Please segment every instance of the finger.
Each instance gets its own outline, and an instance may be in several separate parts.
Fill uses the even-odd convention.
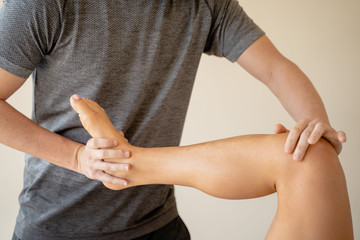
[[[70,103],[73,109],[77,112],[78,112],[77,105],[76,106],[76,101],[80,100],[81,99],[77,94],[73,94],[70,98]]]
[[[308,139],[308,143],[310,144],[314,144],[318,142],[323,135],[330,130],[328,126],[322,123],[316,123],[316,124],[311,134]]]
[[[125,150],[117,149],[100,149],[96,150],[93,150],[91,154],[93,159],[128,159],[130,156],[131,155],[129,151]]]
[[[294,151],[293,158],[296,161],[300,161],[304,158],[306,150],[307,150],[309,145],[308,140],[310,134],[312,134],[308,132],[312,130],[307,131],[305,130],[300,137],[300,138]]]
[[[97,148],[95,149],[105,148],[109,148],[116,147],[117,145],[117,141],[113,139],[107,138],[91,138],[87,143],[86,145],[91,148]]]
[[[295,148],[296,144],[298,141],[300,136],[303,131],[307,126],[309,124],[309,120],[305,119],[303,119],[296,124],[294,128],[291,129],[287,138],[285,145],[284,151],[288,153],[292,153]]]
[[[346,141],[346,134],[342,131],[337,132],[332,128],[328,125],[322,123],[318,123],[315,128],[313,132],[313,133],[321,136],[316,136],[317,139],[310,139],[313,137],[310,137],[309,142],[310,144],[314,144],[319,141],[321,137],[325,138],[334,148],[338,155],[340,153],[342,149],[342,143]],[[315,131],[318,133],[314,133]]]
[[[276,134],[288,132],[290,131],[283,125],[279,123],[277,124],[276,125],[274,131]]]
[[[309,144],[313,144],[317,143],[320,139],[322,137],[326,139],[331,143],[338,154],[340,154],[340,153],[342,149],[342,143],[346,142],[346,136],[345,132],[341,131],[336,132],[333,128],[327,124],[321,123],[322,122],[318,123],[317,123],[313,131],[313,132],[309,138]]]
[[[302,160],[309,145],[308,140],[314,130],[314,129],[316,125],[316,121],[311,121],[302,133],[298,141],[293,155],[293,159],[297,161],[301,161]]]
[[[103,182],[116,185],[122,186],[126,186],[128,185],[128,181],[126,180],[121,178],[115,177],[102,171],[97,171],[95,175],[96,179],[102,182]]]
[[[347,141],[347,137],[345,132],[341,131],[339,131],[337,132],[337,136],[338,140],[342,143],[345,143]]]
[[[130,165],[126,163],[113,163],[102,161],[97,161],[94,167],[97,169],[102,170],[108,172],[128,172],[130,169]]]

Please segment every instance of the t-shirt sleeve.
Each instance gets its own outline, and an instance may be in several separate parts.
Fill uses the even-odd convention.
[[[60,5],[54,1],[32,0],[5,0],[0,10],[0,67],[9,72],[20,77],[27,78],[34,70],[43,57],[51,52],[55,44],[58,33],[61,26]]]
[[[235,62],[248,47],[259,38],[265,34],[253,21],[245,12],[236,0],[214,0],[212,8],[212,23],[208,39],[204,51],[207,54],[226,58],[233,62]]]

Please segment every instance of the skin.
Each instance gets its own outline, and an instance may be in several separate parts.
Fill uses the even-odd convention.
[[[131,158],[126,160],[112,160],[132,165],[127,172],[107,172],[128,180],[127,187],[148,184],[174,184],[194,187],[206,193],[219,198],[234,199],[254,198],[277,192],[278,196],[278,207],[276,215],[265,239],[291,239],[342,240],[353,239],[352,223],[347,189],[344,175],[335,150],[326,140],[320,140],[316,145],[310,146],[303,162],[291,161],[291,155],[285,153],[282,149],[288,134],[266,135],[248,135],[182,147],[152,148],[141,148],[130,145],[123,135],[115,129],[104,110],[93,101],[75,95],[70,99],[71,105],[78,114],[83,125],[93,137],[104,137],[116,139],[119,144],[117,148],[128,149],[132,152]],[[126,187],[104,183],[107,187],[118,190]]]
[[[314,144],[319,141],[321,137],[326,138],[333,146],[338,154],[342,151],[342,143],[346,142],[346,134],[342,131],[336,131],[331,126],[323,103],[319,95],[308,77],[292,62],[283,56],[265,35],[252,44],[238,59],[237,63],[255,77],[262,82],[272,91],[292,117],[298,122],[290,131],[284,149],[288,153],[293,153],[294,160],[302,160],[309,145]],[[277,133],[289,131],[283,126],[279,124],[276,128]]]
[[[91,138],[86,145],[78,143],[49,131],[36,124],[5,101],[23,84],[26,79],[18,77],[0,68],[0,143],[40,158],[57,165],[77,172],[89,177],[118,187],[124,184],[132,186],[154,182],[171,183],[196,187],[214,196],[226,198],[245,198],[265,195],[277,190],[279,197],[279,208],[268,234],[268,238],[289,239],[280,235],[290,232],[301,239],[351,239],[350,215],[344,177],[336,156],[341,150],[341,145],[346,139],[344,132],[334,130],[330,125],[321,99],[307,77],[300,71],[298,67],[280,54],[265,35],[251,45],[238,59],[239,65],[249,72],[271,89],[297,123],[287,136],[283,134],[258,137],[251,136],[220,142],[221,148],[215,146],[218,142],[201,144],[198,149],[183,147],[176,149],[178,163],[183,163],[185,158],[191,161],[182,165],[191,166],[195,161],[202,166],[213,156],[223,157],[224,151],[219,151],[228,142],[225,153],[232,152],[235,157],[228,161],[240,165],[238,172],[225,181],[215,177],[209,178],[198,178],[183,169],[189,178],[173,175],[177,172],[163,161],[154,170],[158,169],[161,174],[145,174],[146,159],[156,159],[169,158],[169,148],[159,150],[156,155],[150,150],[141,149],[144,156],[142,164],[134,165],[134,161],[140,148],[114,148],[123,142],[112,138]],[[252,148],[262,149],[273,154],[268,160],[268,169],[274,166],[271,171],[261,174],[254,173],[253,177],[246,175],[249,169],[255,169],[251,162],[257,163],[259,157],[251,156],[252,161],[238,161],[239,146],[251,142]],[[332,234],[333,238],[324,238],[326,233],[316,238],[316,229],[310,231],[311,225]],[[226,192],[224,186],[232,186],[228,183],[242,178],[247,181],[239,181],[236,189]],[[302,164],[304,171],[299,171],[298,162],[288,161],[293,157],[298,160],[305,156],[305,160]],[[337,152],[331,151],[329,145],[319,137],[327,138]],[[277,125],[277,132],[287,132],[285,126]],[[136,178],[136,172],[141,173],[150,179]],[[213,167],[208,170],[218,171],[216,164],[209,164]],[[320,206],[311,201],[310,196],[314,196]],[[309,142],[313,144],[317,139],[320,143],[309,147]],[[219,184],[224,191],[215,190]],[[127,161],[119,162],[111,159],[123,159]],[[258,186],[252,190],[248,188],[249,185]],[[283,151],[284,145],[286,152],[294,153],[291,156]],[[212,180],[211,184],[206,184],[206,180]],[[345,238],[335,238],[342,234]],[[133,156],[129,160],[130,150]],[[240,170],[248,167],[246,172]],[[153,179],[156,175],[161,179]],[[251,165],[241,165],[242,162]],[[215,176],[222,176],[221,172]],[[334,201],[338,207],[334,208]],[[312,209],[312,213],[305,210]],[[221,161],[218,166],[223,166]],[[218,150],[215,155],[214,149]],[[261,165],[260,170],[265,168]],[[309,139],[311,135],[316,136]],[[267,183],[262,185],[256,183]],[[212,150],[208,151],[209,146]]]
[[[112,164],[98,161],[99,158],[128,158],[129,152],[121,150],[111,151],[105,151],[97,148],[97,146],[102,146],[113,147],[117,145],[117,142],[107,140],[105,145],[102,140],[90,140],[86,146],[80,143],[76,142],[54,133],[40,126],[32,121],[14,108],[6,101],[16,90],[22,86],[26,79],[18,77],[0,68],[0,143],[29,154],[40,158],[57,165],[77,172],[88,176],[90,175],[101,181],[111,181],[115,184],[122,184],[124,180],[115,178],[107,174],[103,173],[103,169],[110,167],[117,171],[124,170],[124,164]],[[83,158],[79,159],[77,158],[80,147],[84,150]],[[94,171],[97,174],[93,175]]]
[[[124,183],[123,179],[104,173],[107,168],[115,171],[126,170],[127,165],[101,161],[102,159],[121,158],[126,159],[131,155],[127,149],[114,150],[109,148],[116,146],[117,142],[112,139],[102,138],[90,139],[86,145],[78,143],[46,130],[33,122],[11,106],[6,101],[16,90],[20,88],[26,79],[18,77],[0,68],[0,143],[21,151],[35,156],[57,165],[85,175],[92,179],[119,185]],[[269,87],[275,94],[294,119],[298,122],[289,134],[284,148],[286,153],[292,153],[295,160],[301,160],[305,154],[310,141],[311,145],[320,140],[320,136],[327,139],[334,147],[339,154],[343,143],[347,140],[344,132],[335,130],[330,126],[323,103],[310,81],[300,69],[293,63],[280,54],[267,37],[263,36],[250,46],[238,59],[238,64]],[[280,125],[276,128],[278,133],[288,131],[284,126]]]

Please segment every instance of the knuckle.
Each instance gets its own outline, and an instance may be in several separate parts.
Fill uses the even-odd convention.
[[[314,120],[310,121],[310,123],[315,124],[319,123],[320,121],[317,119],[312,119]]]
[[[117,171],[121,171],[124,172],[128,171],[129,168],[127,164],[121,164],[117,167]]]
[[[104,150],[99,150],[99,158],[102,159],[106,158],[106,151]]]
[[[111,164],[107,164],[109,163],[105,164],[104,165],[102,169],[105,171],[112,171],[112,169]]]
[[[308,127],[309,127],[313,128],[319,124],[316,122],[315,121],[316,120],[309,122]]]
[[[302,133],[302,137],[307,139],[308,138],[309,138],[312,133],[312,129],[308,129],[306,130]]]
[[[307,118],[304,118],[300,120],[299,123],[299,124],[304,125],[308,125],[311,121],[311,120]]]
[[[112,184],[119,185],[120,181],[113,177],[108,176],[110,177],[108,178],[109,180],[108,181]]]
[[[292,128],[291,131],[293,133],[298,133],[302,130],[298,127],[296,126]]]
[[[112,184],[119,185],[119,183],[120,181],[116,178],[109,175],[105,175],[104,178],[105,182],[108,183]]]
[[[94,152],[93,151],[89,151],[87,155],[87,159],[90,163],[91,162],[95,161],[96,157]]]
[[[320,129],[325,129],[326,128],[326,124],[322,122],[318,122],[317,125]]]
[[[95,138],[93,138],[92,141],[92,145],[94,148],[98,148],[98,147],[100,143],[99,139]]]
[[[95,179],[96,178],[96,174],[95,171],[90,170],[90,171],[87,172],[86,176],[90,179]]]
[[[297,150],[303,151],[307,149],[308,145],[309,145],[306,140],[300,140],[296,148],[297,148]]]
[[[88,140],[86,145],[89,147],[91,147],[95,145],[95,143],[96,139],[92,138]]]
[[[90,153],[86,151],[84,155],[84,160],[87,162],[91,160],[92,158],[92,157],[91,153]]]
[[[117,157],[122,158],[123,156],[124,155],[122,150],[117,150],[114,152],[114,156]]]

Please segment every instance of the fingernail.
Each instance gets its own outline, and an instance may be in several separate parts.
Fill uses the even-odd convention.
[[[293,159],[296,161],[300,161],[301,159],[301,155],[297,153],[296,153],[293,155]]]
[[[75,100],[79,100],[81,98],[76,94],[74,94],[73,97]]]
[[[124,153],[126,158],[129,158],[130,156],[130,152],[129,151],[125,151],[125,153]]]
[[[126,182],[127,181],[123,182],[123,186],[127,186],[129,184]]]
[[[126,165],[124,168],[125,171],[129,171],[129,165]]]
[[[309,144],[315,144],[316,143],[314,138],[309,138],[308,141]]]
[[[118,142],[117,144],[117,140],[113,140],[113,146],[117,146]]]

